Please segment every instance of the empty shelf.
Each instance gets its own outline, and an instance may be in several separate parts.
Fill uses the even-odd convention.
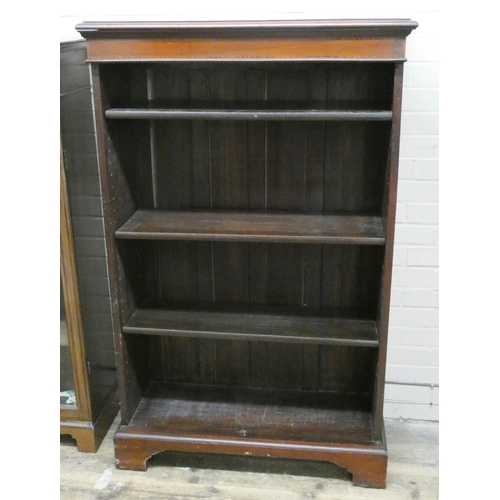
[[[214,307],[211,311],[207,308],[198,310],[193,308],[179,309],[162,309],[138,308],[125,323],[122,329],[124,333],[155,335],[162,335],[237,340],[268,341],[374,347],[379,346],[376,323],[372,320],[351,319],[310,315],[297,308],[297,314],[287,314],[272,312],[254,312],[249,308],[244,311],[231,310],[223,311]]]
[[[382,245],[386,242],[381,218],[376,216],[296,214],[289,213],[221,211],[176,211],[138,210],[115,234],[117,238],[130,239],[173,240],[200,240],[256,242],[365,244]]]
[[[174,436],[178,440],[203,436],[210,436],[222,445],[227,440],[269,440],[279,443],[290,440],[310,444],[352,442],[368,445],[373,441],[371,416],[366,395],[358,394],[340,396],[332,393],[303,393],[291,391],[249,389],[241,390],[225,390],[214,388],[185,387],[151,382],[129,425],[123,429],[124,435],[139,433],[168,436]]]
[[[114,108],[108,109],[105,113],[106,118],[111,119],[162,119],[235,120],[260,121],[271,120],[282,121],[286,120],[305,121],[390,121],[392,117],[392,112],[388,110],[363,110],[297,109],[182,109],[160,108]]]

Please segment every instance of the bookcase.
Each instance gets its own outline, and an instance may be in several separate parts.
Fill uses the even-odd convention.
[[[417,25],[413,20],[397,20],[155,23],[151,22],[86,22],[76,28],[87,39],[87,56],[92,68],[94,101],[114,323],[122,422],[114,437],[117,468],[145,470],[148,457],[165,450],[217,453],[330,461],[350,470],[355,485],[385,487],[387,452],[382,418],[395,213],[403,70],[406,38]]]

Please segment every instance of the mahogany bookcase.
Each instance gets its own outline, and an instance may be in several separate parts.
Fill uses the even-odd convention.
[[[94,101],[117,356],[122,422],[114,437],[117,468],[143,470],[150,455],[169,450],[307,459],[333,462],[352,471],[354,484],[382,488],[386,483],[387,451],[382,418],[394,231],[405,39],[418,24],[408,19],[395,20],[224,22],[86,22],[76,28],[87,40],[87,56],[92,68]]]

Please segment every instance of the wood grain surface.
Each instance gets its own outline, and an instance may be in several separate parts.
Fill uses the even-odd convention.
[[[303,314],[303,309],[296,308],[287,314],[283,311],[276,312],[269,308],[261,308],[261,311],[244,308],[233,310],[225,308],[202,307],[198,305],[180,309],[176,308],[162,309],[139,309],[124,323],[123,333],[151,335],[162,335],[220,339],[289,342],[340,345],[353,345],[371,347],[378,347],[378,340],[375,321],[332,317]]]
[[[138,210],[115,234],[118,238],[133,239],[162,239],[228,241],[245,241],[317,243],[385,244],[385,238],[380,217],[370,216],[279,213],[266,212],[258,213],[235,211],[166,211]]]
[[[88,41],[88,59],[94,62],[114,61],[195,60],[249,60],[336,60],[404,60],[405,38],[419,24],[409,19],[381,19],[377,20],[266,21],[242,22],[194,22],[188,23],[176,22],[139,22],[133,23],[121,22],[87,22],[79,24],[76,28]]]

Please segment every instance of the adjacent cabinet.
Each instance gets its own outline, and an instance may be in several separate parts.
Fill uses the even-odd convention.
[[[405,39],[418,23],[402,20],[168,23],[82,23],[76,28],[87,40],[87,54],[91,67],[118,368],[122,423],[114,436],[117,468],[145,470],[148,457],[165,450],[217,453],[330,461],[350,470],[355,485],[385,487],[387,454],[382,417],[394,230]]]
[[[103,226],[89,70],[86,62],[86,50],[85,41],[60,43],[60,123],[61,127],[60,184],[60,260],[61,264],[60,325],[60,435],[70,435],[76,441],[79,451],[96,452],[118,412],[116,367],[113,339],[111,308],[104,241]]]

